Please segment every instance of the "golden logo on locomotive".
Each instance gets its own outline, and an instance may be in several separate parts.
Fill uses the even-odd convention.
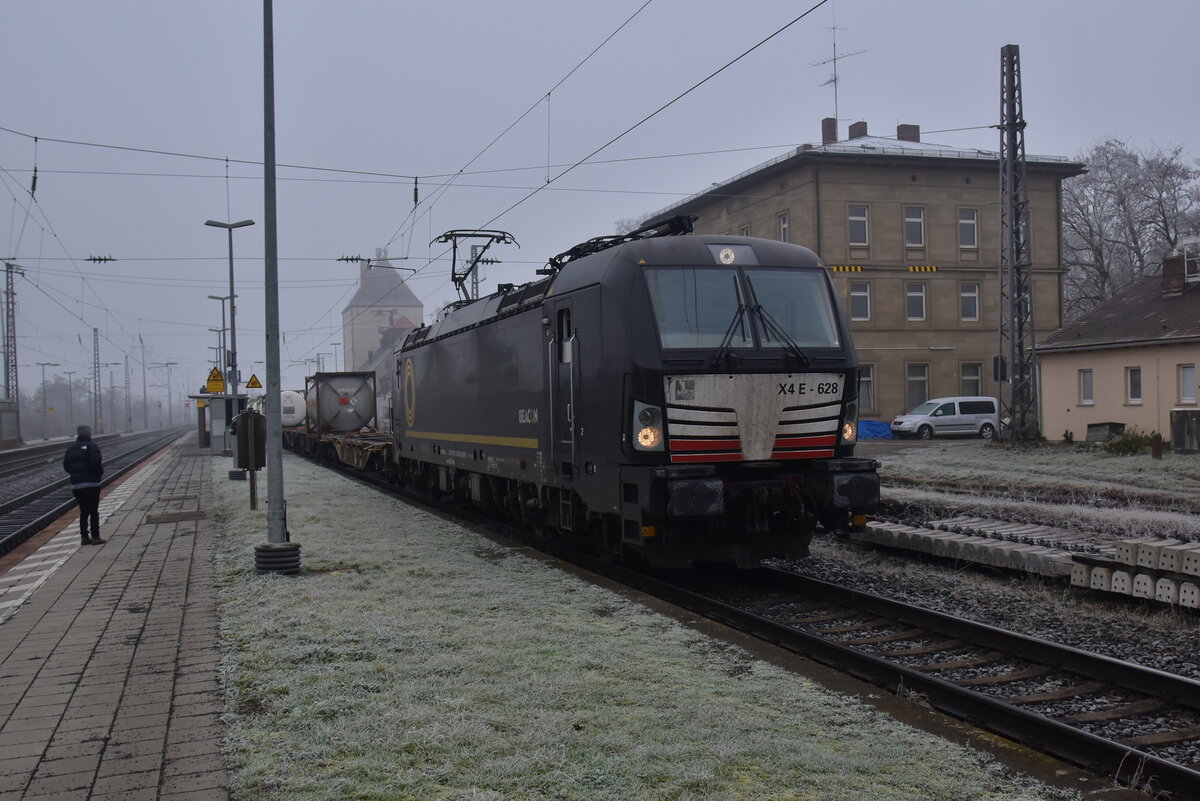
[[[416,386],[414,366],[411,358],[405,361],[402,384],[406,425],[411,428],[414,424],[416,407]]]

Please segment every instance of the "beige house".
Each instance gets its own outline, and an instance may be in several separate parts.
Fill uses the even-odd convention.
[[[1197,410],[1197,367],[1200,363],[1200,267],[1197,259],[1176,255],[1164,260],[1162,274],[1144,279],[1117,298],[1101,306],[1043,340],[1037,347],[1040,362],[1043,433],[1049,439],[1062,439],[1068,436],[1083,442],[1090,424],[1119,423],[1143,433],[1157,432],[1170,439],[1172,409]]]
[[[998,395],[992,365],[998,349],[999,153],[961,149],[922,142],[918,125],[898,125],[895,139],[869,136],[864,121],[850,125],[850,139],[838,142],[833,119],[823,121],[823,144],[809,145],[729,179],[653,215],[647,223],[680,214],[698,214],[696,230],[703,233],[760,236],[804,245],[816,251],[831,271],[847,311],[861,367],[860,404],[862,418],[888,421],[930,397],[961,395]],[[1029,156],[1027,160],[1036,331],[1054,331],[1062,325],[1062,270],[1060,260],[1061,180],[1084,172],[1081,164],[1060,158]]]

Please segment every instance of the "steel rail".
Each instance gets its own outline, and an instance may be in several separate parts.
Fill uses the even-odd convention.
[[[75,500],[68,485],[68,478],[55,481],[41,488],[0,506],[0,555],[7,554],[25,542],[51,522],[75,505]],[[106,460],[111,471],[101,482],[101,487],[107,486],[159,451],[165,443],[181,437],[181,432],[175,431],[152,439]]]

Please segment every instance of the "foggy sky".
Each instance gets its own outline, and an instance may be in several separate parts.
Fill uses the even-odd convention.
[[[997,151],[1001,46],[1020,44],[1027,154],[1077,156],[1102,139],[1115,136],[1141,148],[1182,145],[1189,163],[1198,156],[1193,42],[1200,11],[1189,0],[1149,0],[1145,3],[940,0],[842,0],[824,6],[593,157],[593,161],[555,177],[808,9],[814,3],[653,0],[563,83],[554,87],[646,2],[549,0],[415,2],[276,0],[274,10],[283,387],[301,387],[319,352],[333,370],[343,308],[354,292],[359,267],[336,260],[388,248],[394,264],[418,269],[408,283],[426,305],[426,320],[455,296],[443,247],[427,244],[447,229],[483,227],[509,230],[520,244],[492,250],[505,264],[488,268],[483,292],[502,282],[527,282],[548,257],[590,237],[614,232],[616,220],[647,214],[806,142],[820,141],[820,119],[835,114],[830,63],[835,12],[839,54],[838,83],[840,131],[863,119],[874,135],[894,135],[896,123],[919,124],[924,141]],[[28,392],[41,380],[37,362],[59,362],[49,373],[91,370],[93,327],[101,331],[101,362],[132,361],[134,395],[140,394],[139,333],[150,363],[174,362],[174,391],[196,391],[211,367],[221,307],[207,295],[228,295],[227,235],[204,221],[255,219],[255,226],[234,231],[241,372],[266,380],[263,363],[262,10],[260,3],[214,0],[205,4],[7,0],[0,7],[0,183],[8,220],[0,234],[0,253],[27,271],[17,284],[20,384]],[[472,159],[526,111],[528,115],[473,163]],[[413,176],[418,176],[421,204],[413,209]]]

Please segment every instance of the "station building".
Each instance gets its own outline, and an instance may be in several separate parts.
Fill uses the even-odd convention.
[[[835,120],[825,118],[821,145],[806,145],[728,179],[652,215],[647,224],[680,214],[698,215],[697,233],[757,236],[805,245],[817,253],[831,272],[849,317],[861,368],[860,411],[862,419],[888,421],[930,397],[999,394],[993,375],[993,359],[998,352],[1000,227],[999,152],[957,149],[923,141],[917,125],[898,125],[894,139],[869,135],[865,121],[850,125],[848,140],[838,141]],[[1061,181],[1085,171],[1082,164],[1060,157],[1026,156],[1033,273],[1035,331],[1049,333],[1063,326],[1063,272],[1061,257]]]

